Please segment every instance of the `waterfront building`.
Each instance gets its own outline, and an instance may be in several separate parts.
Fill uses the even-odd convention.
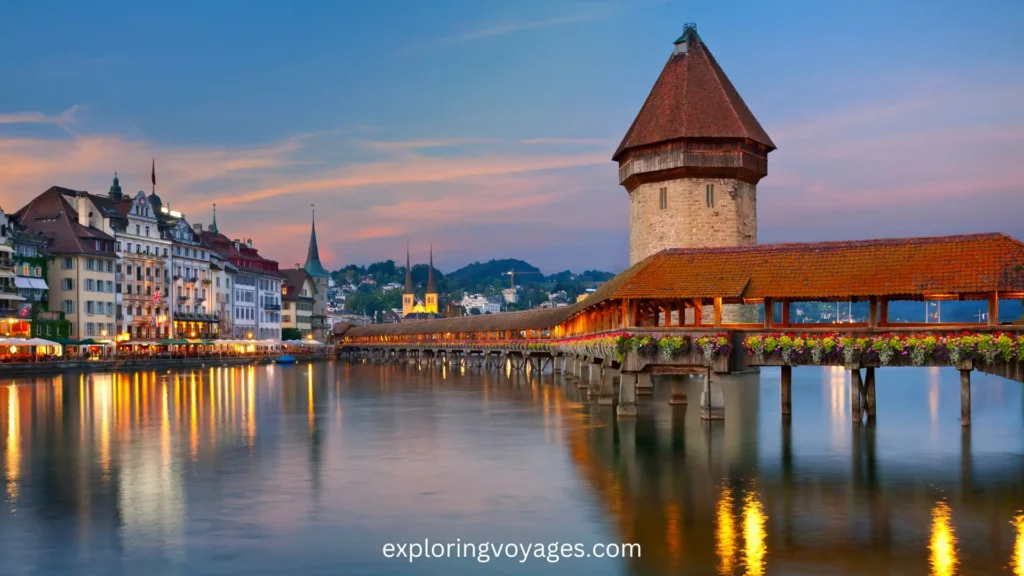
[[[207,303],[211,275],[209,249],[202,244],[198,232],[189,223],[184,214],[164,205],[163,199],[153,191],[148,198],[165,238],[169,241],[169,258],[164,276],[168,280],[166,289],[161,295],[161,301],[166,302],[168,330],[165,336],[173,338],[191,338],[210,339],[219,337],[218,319]]]
[[[314,288],[311,292],[312,301],[311,328],[314,339],[325,343],[331,327],[328,321],[327,298],[330,276],[320,260],[315,227],[315,213],[314,211],[311,227],[310,239],[305,263],[303,268]]]
[[[106,340],[115,334],[115,266],[117,259],[112,223],[119,215],[110,201],[87,193],[54,186],[30,201],[15,214],[17,221],[32,235],[42,234],[47,237],[47,252],[55,258],[47,264],[46,276],[48,280],[50,312],[63,312],[69,323],[70,338]]]
[[[294,270],[285,270],[281,272],[284,278],[282,290],[282,330],[292,329],[298,332],[301,339],[312,335],[314,339],[324,341],[328,334],[317,335],[316,325],[314,321],[318,291],[317,278],[313,276],[304,268],[296,264]],[[328,320],[325,315],[324,322]]]
[[[212,291],[213,312],[219,319],[219,333],[223,335],[230,335],[234,334],[233,321],[232,299],[234,279],[237,272],[237,267],[229,261],[220,256],[217,252],[211,249],[209,253],[211,258],[210,265],[211,274],[213,278]],[[214,214],[214,219],[211,229],[216,230],[216,219]]]
[[[8,220],[8,234],[13,235],[15,274],[15,284],[19,295],[25,299],[19,306],[18,316],[15,322],[8,321],[10,334],[50,339],[70,337],[70,323],[66,321],[62,312],[49,310],[49,289],[47,281],[48,266],[53,261],[53,257],[46,249],[49,239],[41,233],[34,233],[19,224],[12,215]]]
[[[17,284],[16,264],[14,260],[14,235],[10,220],[0,208],[0,334],[7,336],[15,336],[27,334],[31,331],[26,322],[31,316],[25,313],[29,307],[24,298],[19,292]]]
[[[213,224],[210,229],[200,233],[203,243],[237,268],[232,284],[233,292],[232,303],[232,337],[279,340],[281,335],[281,276],[278,270],[278,262],[261,257],[257,249],[253,247],[252,240],[229,239]]]
[[[170,337],[169,270],[171,241],[166,230],[160,226],[159,214],[152,201],[155,196],[148,196],[141,190],[132,199],[123,195],[116,173],[107,196],[113,202],[120,217],[114,223],[116,252],[119,260],[115,267],[115,300],[118,331],[123,339],[150,340]]]

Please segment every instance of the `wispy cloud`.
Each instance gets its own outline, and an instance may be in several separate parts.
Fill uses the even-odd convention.
[[[519,142],[525,145],[539,145],[543,144],[564,145],[603,146],[615,145],[615,140],[610,139],[590,138],[535,138],[533,139],[524,139]]]
[[[373,150],[382,151],[398,151],[449,147],[470,144],[487,144],[499,142],[500,140],[492,138],[439,138],[437,139],[409,140],[401,141],[367,141],[362,143],[363,147]]]
[[[43,113],[37,112],[20,112],[0,114],[0,124],[55,124],[59,125],[73,123],[75,114],[79,110],[79,105],[73,105],[56,116],[49,116]]]
[[[606,16],[604,12],[583,13],[533,20],[508,22],[491,25],[450,37],[449,40],[456,41],[468,41],[507,35],[527,30],[552,27],[588,21]]]

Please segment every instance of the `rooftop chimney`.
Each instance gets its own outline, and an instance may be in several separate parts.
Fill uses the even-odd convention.
[[[297,271],[303,267],[298,263],[297,262],[294,266]]]
[[[246,239],[246,245],[248,248],[252,248],[252,239],[250,238],[251,239]]]
[[[202,223],[194,223],[193,225],[194,231],[198,233],[202,233],[203,231],[203,227]]]

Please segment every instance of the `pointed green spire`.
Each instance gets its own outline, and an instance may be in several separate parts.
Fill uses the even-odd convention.
[[[319,255],[315,227],[315,206],[311,204],[312,211],[312,222],[311,233],[307,257],[304,267],[305,271],[311,276],[316,277],[327,277],[329,274],[321,263]]]
[[[213,217],[212,222],[209,229],[212,233],[216,234],[219,233],[217,225],[216,216],[216,203],[213,203]]]

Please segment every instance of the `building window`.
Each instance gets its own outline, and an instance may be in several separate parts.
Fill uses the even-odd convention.
[[[706,184],[706,201],[707,207],[712,208],[714,207],[714,184]]]
[[[94,323],[90,322],[86,324],[86,335],[90,336],[94,335],[95,330],[95,326]]]
[[[146,226],[145,229],[145,236],[148,237],[150,236],[150,226]]]
[[[86,313],[90,315],[94,314],[94,302],[92,301],[86,301]]]
[[[113,286],[113,281],[108,281],[110,280],[106,281],[107,291],[112,293],[114,291]]]
[[[74,280],[70,278],[64,278],[62,284],[62,289],[68,291],[73,290],[74,286]]]
[[[659,191],[659,205],[660,209],[667,209],[667,187],[662,187]]]
[[[113,261],[107,261],[106,266],[106,272],[111,273],[113,272],[113,265],[114,267]]]
[[[72,257],[64,257],[62,264],[62,269],[69,270],[73,269],[74,262]]]
[[[63,303],[63,309],[66,314],[70,314],[74,313],[75,309],[74,304],[76,303],[72,300],[64,300]]]
[[[122,249],[122,245],[120,241],[116,241],[115,246],[116,244],[116,249],[119,253]]]
[[[35,267],[33,270],[33,275],[36,277],[40,277],[42,276],[41,267]]]
[[[106,313],[109,317],[109,315],[113,315],[113,303],[107,301],[106,306]]]
[[[127,252],[132,252],[132,243],[130,242],[126,242]]]
[[[95,289],[94,284],[94,280],[90,278],[91,279],[86,279],[86,291],[94,291]]]

